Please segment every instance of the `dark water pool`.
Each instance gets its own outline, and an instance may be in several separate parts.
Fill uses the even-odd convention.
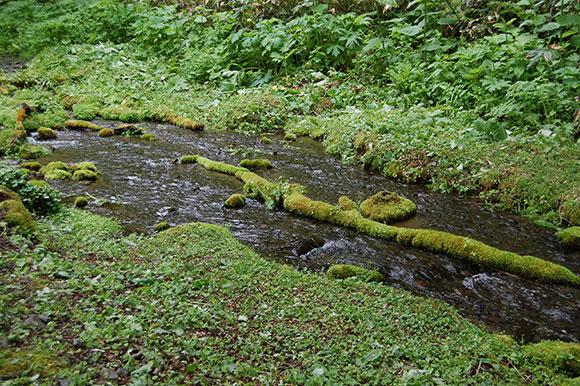
[[[355,200],[361,200],[382,190],[394,191],[414,201],[418,207],[418,216],[398,225],[442,230],[471,237],[499,248],[522,254],[531,254],[566,266],[580,274],[580,254],[567,253],[558,245],[552,231],[538,227],[521,217],[490,213],[478,202],[430,192],[419,186],[401,184],[355,167],[346,166],[325,154],[321,145],[306,137],[288,146],[277,136],[272,136],[272,144],[261,144],[258,137],[226,132],[194,132],[166,125],[144,124],[159,140],[155,142],[123,137],[99,138],[95,132],[64,131],[58,133],[58,139],[43,142],[55,148],[53,153],[39,160],[43,164],[56,160],[72,163],[92,160],[102,173],[98,181],[87,185],[70,182],[53,182],[60,191],[76,195],[85,193],[114,202],[101,206],[91,205],[93,211],[119,218],[130,231],[149,232],[156,223],[166,221],[173,225],[196,221],[208,222],[227,226],[236,237],[267,257],[318,271],[334,263],[348,263],[371,267],[384,273],[388,284],[419,294],[441,299],[455,306],[468,320],[484,324],[490,329],[507,333],[533,341],[558,338],[570,341],[580,341],[580,289],[539,283],[509,274],[482,269],[445,256],[402,246],[339,227],[295,216],[282,211],[268,211],[257,201],[249,200],[247,206],[238,210],[224,208],[223,203],[230,195],[242,191],[242,183],[233,177],[206,170],[198,165],[182,165],[173,162],[184,155],[197,154],[235,164],[247,156],[268,158],[274,163],[274,170],[259,173],[272,180],[284,176],[307,187],[309,197],[335,203],[340,195],[346,195]],[[102,126],[115,127],[114,122],[99,122]]]

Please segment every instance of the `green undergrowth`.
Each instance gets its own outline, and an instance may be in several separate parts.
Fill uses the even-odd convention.
[[[377,283],[364,283],[353,277],[338,281],[266,260],[239,242],[223,227],[199,223],[181,225],[164,231],[155,236],[123,236],[122,227],[113,221],[79,210],[67,209],[40,222],[39,230],[44,242],[35,246],[16,236],[11,238],[12,244],[3,258],[0,282],[5,290],[0,297],[0,330],[8,345],[0,350],[0,366],[13,370],[5,384],[53,384],[66,380],[75,385],[86,385],[107,381],[107,371],[125,370],[119,382],[135,384],[181,384],[224,385],[284,383],[302,385],[467,384],[560,384],[567,376],[529,357],[519,345],[507,342],[462,319],[453,308],[440,301],[423,298]],[[40,329],[23,322],[31,314],[42,315],[47,323]],[[19,368],[14,356],[27,357],[32,360]]]

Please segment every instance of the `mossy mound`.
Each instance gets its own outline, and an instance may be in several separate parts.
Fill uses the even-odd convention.
[[[47,148],[30,144],[26,143],[22,147],[20,151],[20,157],[26,159],[35,159],[39,157],[50,153],[50,152]]]
[[[71,165],[70,169],[74,172],[78,170],[88,170],[93,172],[98,173],[98,170],[94,164],[94,163],[84,161],[86,162],[79,162],[81,163]]]
[[[120,106],[112,106],[106,107],[100,110],[99,115],[105,119],[110,120],[120,120],[124,122],[137,122],[145,120],[147,117],[141,112],[124,106]]]
[[[273,141],[270,138],[266,137],[262,137],[260,140],[261,143],[264,144],[269,144]]]
[[[94,119],[99,112],[99,108],[97,105],[88,103],[76,103],[72,108],[73,115],[77,118],[81,120],[85,120],[89,121]]]
[[[574,249],[580,249],[580,229],[579,225],[574,227],[571,227],[560,231],[556,233],[556,236],[560,242],[567,248]]]
[[[271,162],[269,160],[265,159],[243,159],[239,164],[239,166],[244,167],[248,169],[271,169],[273,166]]]
[[[284,140],[289,142],[291,141],[295,141],[297,140],[297,136],[295,134],[291,133],[286,133],[284,137]]]
[[[197,163],[197,160],[198,156],[196,155],[188,155],[190,156],[185,156],[180,159],[180,163],[183,164],[190,164]]]
[[[40,172],[44,174],[44,173],[51,170],[59,170],[70,171],[70,170],[69,166],[65,163],[60,161],[54,161],[41,168]]]
[[[417,209],[415,203],[392,192],[382,191],[362,202],[360,206],[360,211],[363,216],[371,220],[385,223],[389,223],[406,219],[414,215]]]
[[[580,226],[580,197],[576,197],[575,199],[569,199],[563,202],[560,208],[560,215],[567,221],[571,224]]]
[[[76,198],[74,202],[74,206],[77,208],[83,208],[87,206],[88,204],[88,200],[87,198],[83,196],[80,196]]]
[[[244,206],[246,201],[246,197],[244,195],[240,194],[232,194],[225,202],[225,206],[229,208],[239,208]]]
[[[346,211],[354,210],[358,210],[358,205],[352,200],[346,196],[342,196],[338,198],[338,203],[341,208],[342,209]]]
[[[0,185],[0,197],[2,197],[2,201],[0,203],[0,219],[3,218],[3,220],[10,228],[18,227],[26,233],[33,233],[36,229],[36,224],[31,214],[22,203],[19,195],[8,188],[4,186]]]
[[[65,122],[65,126],[70,129],[85,130],[100,131],[105,128],[104,127],[97,125],[93,124],[90,122],[82,120],[69,120]]]
[[[42,165],[38,162],[33,162],[26,162],[21,164],[20,167],[31,171],[38,172],[42,167]]]
[[[6,153],[7,151],[16,147],[26,142],[26,137],[27,135],[25,130],[9,129],[0,130],[0,152]]]
[[[93,181],[97,180],[98,176],[98,174],[90,170],[76,170],[72,176],[72,179],[76,181]]]
[[[157,139],[154,134],[150,133],[146,133],[142,135],[141,134],[141,139],[147,140],[150,141],[156,141]]]
[[[202,131],[205,126],[203,122],[198,121],[194,121],[190,119],[183,116],[175,115],[168,113],[166,116],[166,120],[173,125],[189,129],[195,131]]]
[[[110,137],[114,135],[114,131],[112,129],[104,128],[100,130],[98,134],[99,137]]]
[[[44,178],[47,180],[64,180],[69,179],[73,176],[72,175],[69,171],[57,169],[53,169],[55,170],[49,170],[44,173]]]
[[[153,229],[156,232],[161,232],[163,231],[171,228],[171,225],[167,222],[162,222],[157,224],[156,224]]]
[[[114,131],[115,136],[116,135],[121,135],[129,137],[139,137],[145,134],[146,134],[146,130],[142,128],[133,124],[122,124],[124,125],[119,125]]]
[[[571,343],[559,341],[542,341],[535,344],[531,344],[523,347],[524,351],[533,358],[543,363],[556,369],[565,371],[574,376],[580,375],[580,343]]]
[[[33,186],[34,186],[45,189],[49,189],[50,187],[50,186],[46,181],[42,180],[29,180],[28,183],[29,184]]]
[[[38,138],[41,140],[47,140],[56,139],[57,137],[56,132],[50,128],[38,128],[37,132],[38,134]]]
[[[335,279],[344,279],[352,277],[355,277],[360,280],[366,282],[379,282],[384,279],[383,275],[379,272],[375,270],[371,270],[363,268],[348,264],[337,264],[339,265],[334,265],[329,268],[326,274],[327,277]]]

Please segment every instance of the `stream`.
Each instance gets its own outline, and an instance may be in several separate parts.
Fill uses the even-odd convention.
[[[382,190],[393,191],[415,202],[419,212],[412,219],[395,224],[399,226],[435,229],[471,237],[501,249],[532,255],[563,265],[580,274],[580,254],[565,251],[559,245],[552,230],[539,227],[519,216],[493,213],[486,210],[481,202],[431,192],[422,186],[401,184],[357,167],[346,166],[326,154],[321,144],[304,137],[291,144],[284,143],[280,135],[270,136],[272,144],[261,144],[260,136],[214,131],[194,132],[169,125],[140,123],[159,139],[151,142],[136,138],[115,137],[99,138],[96,132],[60,131],[57,139],[41,142],[55,151],[37,161],[43,164],[58,160],[70,164],[85,161],[92,161],[103,174],[92,184],[50,181],[52,185],[66,194],[76,195],[87,194],[111,201],[104,205],[89,204],[90,211],[118,218],[129,232],[150,233],[155,224],[165,220],[172,225],[200,221],[226,226],[239,239],[266,257],[318,272],[332,264],[347,263],[377,269],[385,275],[387,284],[421,295],[440,299],[455,306],[464,317],[493,331],[502,331],[524,340],[559,339],[580,342],[580,289],[562,285],[542,284],[526,278],[473,266],[463,261],[379,239],[347,229],[290,214],[282,210],[269,211],[259,201],[249,200],[242,209],[226,209],[222,203],[232,194],[242,192],[243,183],[234,177],[207,170],[198,165],[182,165],[174,161],[185,155],[197,154],[234,165],[244,158],[268,158],[274,165],[273,170],[256,172],[275,182],[281,175],[305,186],[310,198],[335,204],[341,194],[359,202]],[[97,121],[103,127],[115,128],[118,122]]]

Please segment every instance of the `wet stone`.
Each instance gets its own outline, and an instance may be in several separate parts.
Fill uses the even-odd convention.
[[[128,377],[130,374],[128,370],[124,368],[120,368],[116,370],[117,375],[122,378]]]
[[[107,368],[103,370],[100,373],[101,378],[108,380],[115,380],[119,379],[119,375],[114,370]]]

